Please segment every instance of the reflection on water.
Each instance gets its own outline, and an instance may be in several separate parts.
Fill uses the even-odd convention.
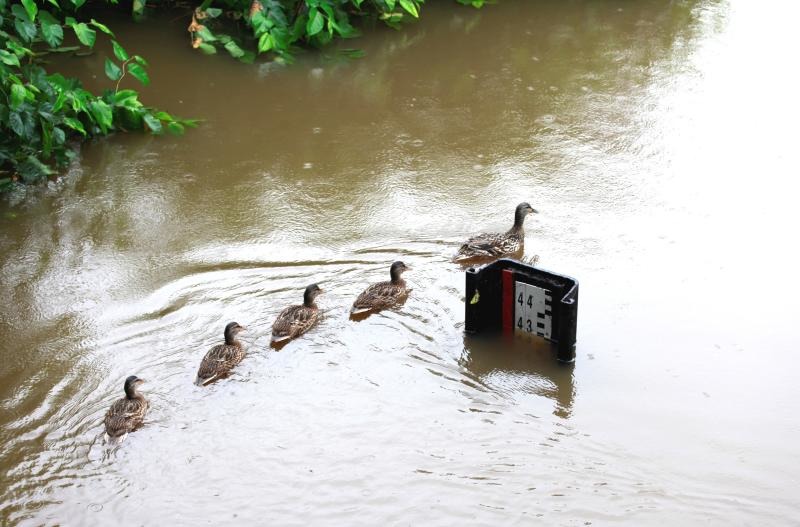
[[[796,261],[785,226],[798,224],[792,184],[797,157],[791,125],[796,120],[791,37],[798,9],[793,3],[653,2],[503,2],[478,11],[443,3],[426,5],[423,20],[401,32],[371,29],[358,42],[367,57],[354,61],[309,53],[291,67],[244,66],[226,58],[201,56],[186,46],[183,20],[114,25],[123,44],[150,59],[152,81],[142,99],[205,123],[182,138],[121,136],[88,144],[58,188],[32,191],[2,203],[0,249],[2,320],[0,326],[0,496],[2,524],[152,525],[201,523],[348,524],[527,524],[539,517],[546,524],[789,524],[798,514],[793,482],[799,470],[793,300],[800,289],[789,267]],[[576,364],[558,365],[547,350],[463,337],[464,269],[450,261],[460,242],[475,233],[507,230],[513,207],[524,199],[541,212],[526,226],[526,259],[539,254],[543,266],[581,280],[581,308]],[[98,444],[104,414],[131,373],[146,378],[151,408],[144,426],[110,453]],[[199,361],[231,319],[247,326],[248,355],[226,380],[201,389],[192,384]],[[328,292],[318,302],[325,316],[314,329],[276,353],[268,348],[274,316],[313,281]],[[387,265],[400,258],[413,269],[406,277],[413,290],[404,306],[352,323],[348,307],[366,285],[385,279]],[[93,88],[104,89],[102,53],[59,66],[81,74]],[[764,289],[746,282],[755,265],[781,277],[783,293],[764,301]]]
[[[514,340],[503,338],[487,338],[465,337],[465,350],[460,362],[462,366],[494,392],[514,398],[517,394],[531,394],[552,400],[554,405],[553,414],[561,418],[570,418],[575,392],[573,373],[574,363],[564,363],[554,360],[556,346],[541,339],[521,338]]]

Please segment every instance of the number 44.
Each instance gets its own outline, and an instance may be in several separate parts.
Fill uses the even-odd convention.
[[[532,308],[533,303],[533,299],[532,295],[528,295],[527,300],[527,302],[524,301],[524,297],[523,293],[520,293],[517,300],[518,304],[521,306],[527,303],[528,307]]]

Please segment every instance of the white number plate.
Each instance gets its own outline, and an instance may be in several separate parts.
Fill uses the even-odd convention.
[[[552,316],[552,297],[550,291],[528,284],[520,282],[515,282],[515,294],[514,325],[515,333],[533,334],[551,340]]]

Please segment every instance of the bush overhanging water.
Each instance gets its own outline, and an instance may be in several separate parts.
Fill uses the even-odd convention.
[[[0,0],[0,129],[0,191],[10,189],[17,180],[31,184],[53,174],[55,169],[66,164],[75,154],[69,142],[121,131],[142,131],[157,134],[167,131],[179,134],[196,123],[144,105],[134,89],[119,89],[121,79],[129,75],[145,85],[149,83],[146,59],[126,50],[107,26],[93,18],[83,16],[85,0]],[[374,17],[393,27],[398,27],[405,19],[418,17],[423,0],[206,0],[192,11],[189,29],[192,47],[208,54],[223,50],[239,60],[250,62],[263,53],[277,61],[290,61],[297,46],[322,46],[337,38],[348,38],[357,35],[351,21],[361,17]],[[88,92],[77,79],[46,72],[43,58],[51,54],[93,49],[98,37],[110,39],[114,56],[105,57],[105,73],[113,86],[99,95]],[[132,0],[132,16],[138,19],[144,15],[145,0]],[[462,4],[481,7],[485,0],[456,0]],[[237,30],[223,20],[232,20],[241,27]],[[64,45],[65,38],[74,40],[75,45]]]

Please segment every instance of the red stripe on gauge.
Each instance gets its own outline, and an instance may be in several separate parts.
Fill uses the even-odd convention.
[[[502,330],[504,334],[513,334],[514,322],[513,318],[514,306],[514,274],[513,270],[507,269],[502,270]]]

